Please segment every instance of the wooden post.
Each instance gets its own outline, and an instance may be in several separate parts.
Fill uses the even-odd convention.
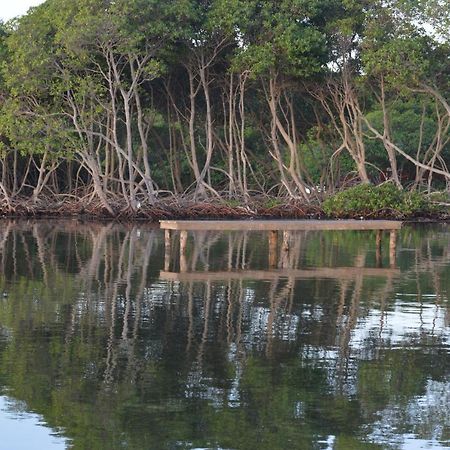
[[[376,267],[381,269],[382,265],[382,230],[377,230],[376,235]]]
[[[181,231],[180,234],[180,272],[187,272],[186,247],[187,243],[187,238],[188,236],[187,231]]]
[[[390,236],[389,253],[390,267],[392,268],[396,267],[396,249],[397,231],[395,230],[391,230],[390,232]]]
[[[166,272],[170,271],[171,251],[171,240],[172,234],[171,230],[167,229],[165,231],[165,258],[164,269]]]
[[[269,232],[269,268],[273,269],[277,267],[277,247],[278,235],[277,231],[273,230]]]

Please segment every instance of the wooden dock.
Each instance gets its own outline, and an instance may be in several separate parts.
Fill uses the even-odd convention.
[[[161,220],[160,225],[161,229],[168,230],[193,231],[242,231],[246,230],[259,231],[305,231],[309,230],[314,231],[351,230],[399,230],[402,226],[402,222],[398,221],[384,220]]]
[[[204,231],[214,231],[218,232],[233,231],[260,231],[267,232],[268,238],[268,250],[269,268],[273,269],[280,265],[280,255],[278,251],[279,236],[281,233],[281,251],[284,256],[289,254],[294,236],[292,232],[297,231],[376,231],[375,245],[376,249],[376,261],[377,267],[381,266],[382,254],[381,250],[382,236],[383,232],[389,232],[389,253],[390,269],[395,268],[397,231],[401,228],[403,223],[399,221],[381,220],[162,220],[159,225],[165,232],[165,260],[163,276],[169,277],[172,256],[171,251],[175,237],[178,241],[180,259],[180,272],[188,273],[188,263],[186,257],[186,249],[189,232]],[[227,279],[234,276],[242,278],[242,274],[218,273],[210,275],[214,278]],[[266,278],[281,276],[274,272],[262,274],[253,273],[251,277],[257,279],[260,275]],[[341,277],[345,278],[348,269],[334,271],[332,278]],[[310,272],[300,273],[296,276],[311,276]],[[189,275],[194,278],[192,271]],[[322,271],[322,276],[326,277]],[[313,276],[321,276],[317,274]]]

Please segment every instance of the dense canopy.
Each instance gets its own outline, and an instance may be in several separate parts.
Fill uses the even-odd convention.
[[[377,184],[390,179],[399,188],[415,190],[447,189],[450,183],[449,25],[450,10],[442,0],[400,0],[394,1],[334,0],[48,0],[21,18],[0,25],[0,196],[12,211],[19,198],[32,206],[40,202],[81,200],[113,214],[120,210],[132,212],[165,197],[234,200],[244,203],[255,197],[281,197],[310,203],[318,196],[356,182]]]

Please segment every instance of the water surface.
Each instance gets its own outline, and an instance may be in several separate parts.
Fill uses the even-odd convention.
[[[450,448],[450,333],[449,329],[450,249],[450,226],[406,226],[397,236],[396,248],[389,249],[389,233],[383,234],[378,248],[376,232],[293,232],[288,235],[289,251],[283,250],[282,235],[275,244],[265,232],[189,232],[185,253],[180,251],[176,233],[166,244],[163,232],[144,224],[120,225],[73,222],[4,222],[0,224],[0,450],[25,449],[285,449],[438,449]]]

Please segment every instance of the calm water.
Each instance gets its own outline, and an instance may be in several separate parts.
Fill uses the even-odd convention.
[[[434,449],[450,448],[450,226],[407,226],[398,234],[396,248],[389,249],[389,233],[383,233],[380,253],[375,232],[294,232],[289,236],[290,250],[283,250],[281,235],[276,248],[265,232],[206,232],[189,234],[185,253],[181,255],[176,234],[168,248],[162,231],[140,224],[125,226],[74,222],[0,223],[0,450],[109,449]]]

